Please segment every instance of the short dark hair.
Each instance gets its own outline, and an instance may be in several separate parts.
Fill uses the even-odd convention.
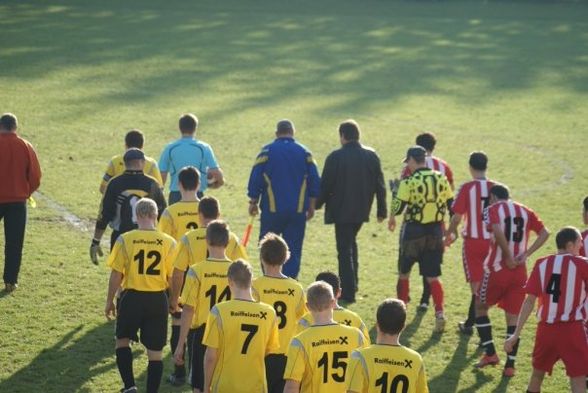
[[[345,140],[350,141],[358,141],[360,137],[360,128],[358,124],[355,120],[350,119],[343,122],[339,125],[339,133]]]
[[[18,122],[17,118],[14,114],[10,113],[4,113],[0,118],[0,127],[5,130],[9,131],[13,131],[17,129],[18,126]]]
[[[211,196],[204,196],[200,201],[198,207],[198,212],[203,215],[207,219],[217,219],[220,215],[220,206],[219,201],[215,198]]]
[[[436,138],[434,134],[430,132],[420,133],[416,138],[416,144],[423,147],[424,148],[428,151],[433,151],[435,147],[436,143]]]
[[[181,169],[178,175],[178,180],[179,182],[185,190],[190,191],[196,190],[199,186],[200,178],[200,174],[197,168],[190,166],[186,166]]]
[[[206,236],[207,244],[211,246],[224,247],[228,246],[229,236],[229,228],[226,222],[219,220],[214,220],[208,224],[206,232]]]
[[[144,145],[144,135],[141,131],[137,129],[133,129],[133,130],[128,131],[126,135],[125,136],[125,143],[128,149],[129,148],[135,148],[142,149]]]
[[[583,201],[584,211],[587,211],[588,213],[588,196],[586,196]]]
[[[284,239],[275,233],[269,232],[264,236],[260,242],[260,256],[263,262],[269,265],[276,266],[283,265],[288,259],[290,254],[289,251],[288,246]]]
[[[182,133],[187,134],[193,134],[196,130],[198,126],[198,120],[196,116],[193,114],[189,113],[181,116],[179,120],[179,129]]]
[[[329,271],[324,271],[326,272],[322,272],[317,275],[315,281],[323,281],[330,285],[333,289],[334,294],[336,295],[339,290],[341,285],[339,276],[338,275],[334,273]]]
[[[488,158],[486,154],[482,151],[476,151],[471,153],[469,159],[469,166],[475,170],[484,171],[487,169]]]
[[[390,298],[385,300],[378,306],[376,315],[377,319],[377,323],[381,332],[390,335],[397,335],[404,329],[406,320],[406,307],[404,302],[397,299]]]
[[[242,259],[239,259],[230,264],[227,274],[227,278],[234,282],[237,287],[241,289],[247,289],[251,287],[252,279],[253,274],[251,265],[246,261]]]
[[[556,245],[558,250],[562,250],[566,248],[566,247],[569,242],[575,242],[581,235],[578,229],[572,226],[566,226],[558,231],[556,235]]]
[[[509,195],[509,189],[506,185],[500,184],[496,184],[492,186],[490,190],[490,194],[494,195],[497,199],[502,200],[508,200],[510,196]]]

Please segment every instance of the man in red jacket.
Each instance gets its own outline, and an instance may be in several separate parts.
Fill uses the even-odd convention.
[[[17,288],[18,274],[20,269],[26,222],[26,201],[40,185],[41,170],[36,153],[31,144],[17,135],[17,117],[9,112],[0,116],[0,185],[0,220],[4,219],[5,245],[5,265],[3,277],[6,292],[12,292]]]

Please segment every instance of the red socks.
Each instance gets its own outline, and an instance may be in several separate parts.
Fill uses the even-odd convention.
[[[435,307],[435,311],[438,312],[443,312],[444,297],[444,293],[442,285],[440,281],[436,280],[429,282],[430,285],[431,293]]]
[[[409,280],[407,279],[400,279],[399,277],[397,284],[397,298],[401,300],[406,304],[409,302]]]

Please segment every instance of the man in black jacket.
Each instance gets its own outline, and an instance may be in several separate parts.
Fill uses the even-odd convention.
[[[336,241],[338,255],[339,275],[341,279],[342,293],[341,300],[348,303],[354,302],[357,289],[358,277],[358,251],[356,237],[363,223],[369,221],[369,215],[375,194],[377,201],[377,214],[378,222],[382,222],[387,217],[386,194],[386,188],[379,158],[373,149],[364,146],[359,143],[360,132],[359,125],[353,120],[347,120],[339,125],[339,134],[342,147],[332,152],[326,159],[321,178],[321,191],[317,203],[317,209],[326,203],[325,218],[325,224],[335,224]]]

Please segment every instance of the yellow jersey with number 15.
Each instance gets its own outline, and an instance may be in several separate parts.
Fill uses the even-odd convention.
[[[140,291],[164,291],[168,286],[168,278],[172,276],[173,266],[173,257],[176,241],[167,234],[154,230],[133,230],[119,236],[107,260],[107,264],[110,268],[123,274],[122,288]]]
[[[336,322],[344,325],[358,328],[363,334],[366,340],[366,344],[369,345],[370,341],[369,332],[366,325],[358,314],[348,309],[339,306],[333,310],[333,318]],[[306,313],[298,322],[297,329],[297,333],[301,332],[314,324],[313,318],[311,313]]]
[[[199,228],[198,221],[199,223],[198,211],[199,201],[179,201],[167,207],[163,212],[159,220],[158,229],[163,232],[168,234],[178,241],[188,231]]]

